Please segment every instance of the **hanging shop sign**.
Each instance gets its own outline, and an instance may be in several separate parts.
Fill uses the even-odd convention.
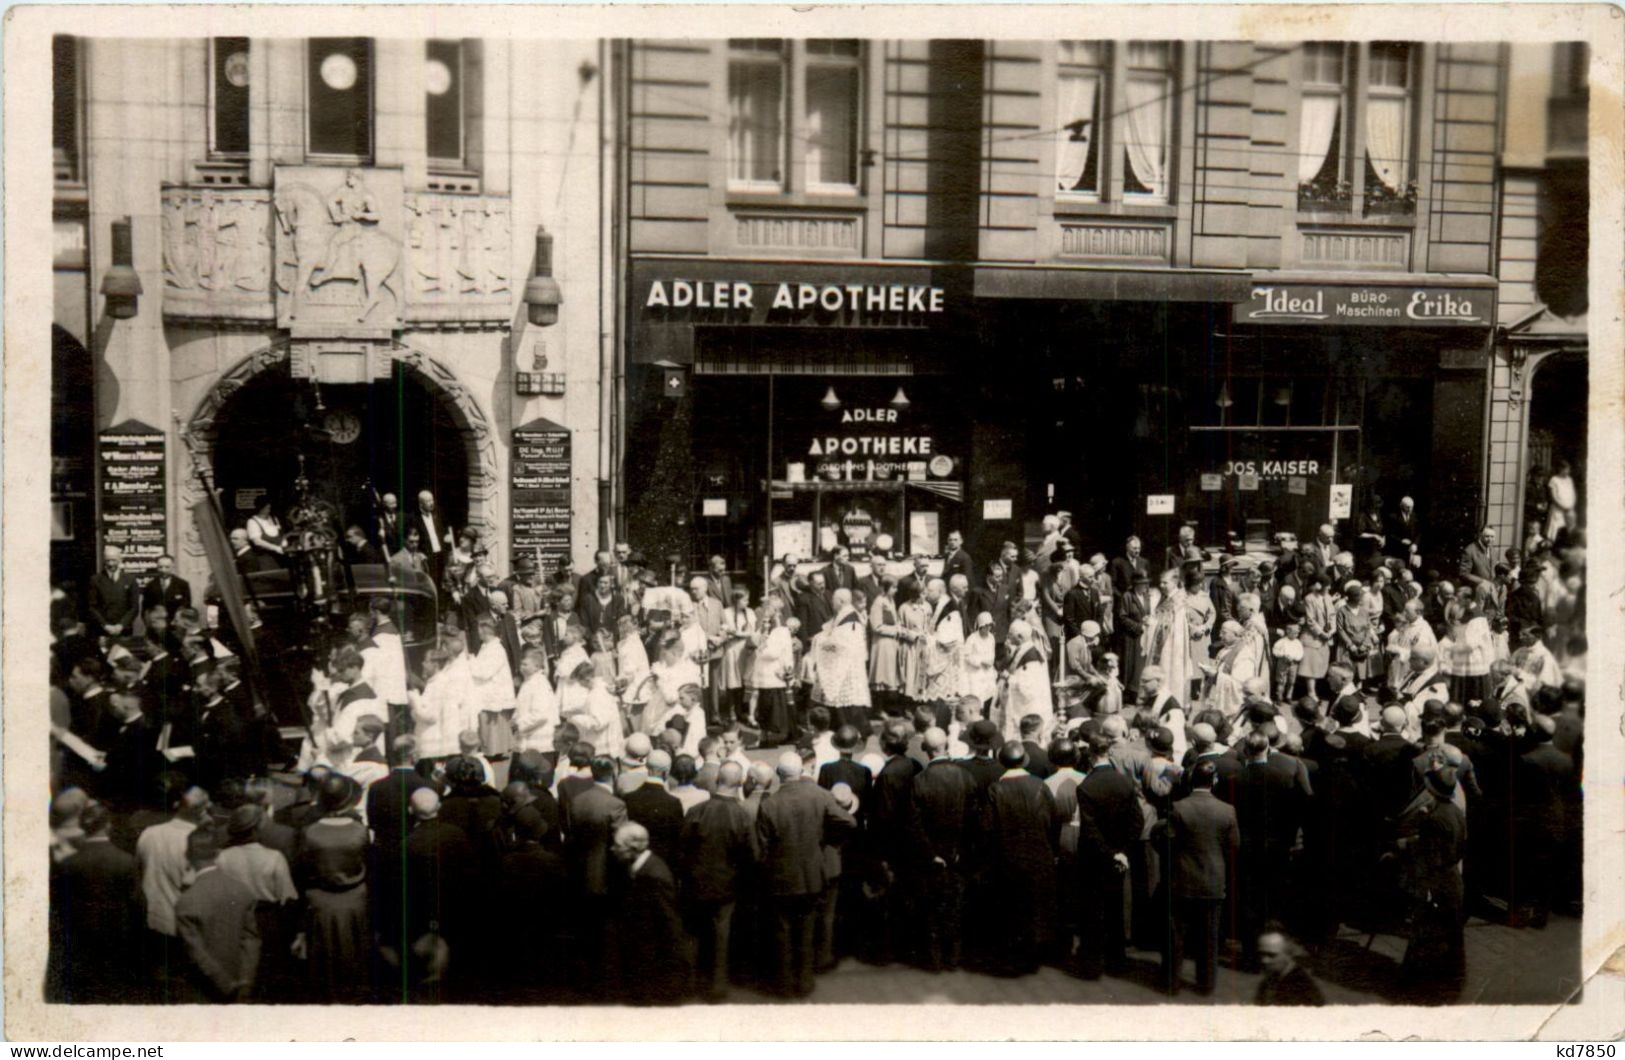
[[[1382,285],[1348,285],[1274,283],[1253,285],[1249,299],[1234,306],[1235,323],[1268,324],[1318,324],[1420,327],[1489,327],[1494,321],[1494,292],[1492,288]]]
[[[571,431],[546,419],[538,419],[512,430],[510,498],[511,512],[510,541],[514,561],[524,556],[538,562],[544,575],[569,564],[573,514],[571,504]]]
[[[158,430],[132,419],[100,433],[98,443],[98,517],[102,544],[122,547],[124,558],[123,567],[138,576],[155,569],[157,559],[167,551],[167,483],[164,435]]]

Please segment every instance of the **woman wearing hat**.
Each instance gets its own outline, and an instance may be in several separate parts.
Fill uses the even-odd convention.
[[[980,717],[988,717],[997,694],[996,643],[994,636],[994,623],[991,613],[984,611],[976,616],[974,629],[966,639],[964,653],[966,695],[975,697],[981,704]]]
[[[1318,574],[1309,574],[1303,579],[1304,591],[1302,603],[1303,617],[1300,637],[1304,655],[1298,667],[1298,678],[1307,692],[1318,696],[1328,672],[1331,660],[1331,644],[1336,632],[1334,612],[1324,578]]]
[[[1351,579],[1344,584],[1343,601],[1336,611],[1335,659],[1351,670],[1356,682],[1363,683],[1372,676],[1372,657],[1378,650],[1377,636],[1365,600],[1364,586],[1356,580]]]
[[[765,598],[759,612],[757,629],[751,636],[751,664],[747,684],[754,699],[750,709],[752,720],[760,732],[760,746],[773,746],[790,735],[790,722],[786,686],[794,667],[794,646],[790,631],[785,624],[784,605],[777,596]]]
[[[307,962],[306,979],[312,1003],[355,1003],[367,1000],[368,971],[371,955],[366,865],[369,837],[355,810],[361,794],[359,787],[348,777],[334,772],[324,779],[317,797],[322,816],[302,830],[296,876],[304,887],[307,909],[303,944]]]
[[[896,601],[897,579],[888,573],[880,577],[880,590],[869,609],[871,636],[868,677],[875,705],[886,716],[898,715],[897,695],[902,686],[901,657],[903,649],[900,639],[902,631],[899,609]]]

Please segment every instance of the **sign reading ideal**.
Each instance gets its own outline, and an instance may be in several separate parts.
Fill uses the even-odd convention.
[[[1489,288],[1380,285],[1254,284],[1250,299],[1233,307],[1236,323],[1275,324],[1314,323],[1420,327],[1489,327],[1494,321],[1494,290]]]

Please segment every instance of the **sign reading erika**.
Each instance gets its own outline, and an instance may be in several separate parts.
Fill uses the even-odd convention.
[[[1494,291],[1488,288],[1367,285],[1282,284],[1254,284],[1248,301],[1235,305],[1234,318],[1237,323],[1274,324],[1304,323],[1418,327],[1489,327],[1494,321]]]

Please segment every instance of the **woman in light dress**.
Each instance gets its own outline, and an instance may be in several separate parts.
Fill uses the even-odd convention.
[[[868,675],[876,706],[887,716],[899,713],[896,700],[903,683],[901,656],[904,650],[900,640],[901,620],[896,598],[897,579],[888,573],[880,578],[881,591],[868,609],[871,634]]]
[[[1298,668],[1298,678],[1307,692],[1318,697],[1330,666],[1331,645],[1336,633],[1334,613],[1323,576],[1315,575],[1305,581],[1303,599],[1304,617],[1300,635],[1303,651],[1303,657]]]
[[[965,694],[976,698],[981,704],[981,717],[988,717],[997,694],[996,644],[993,634],[993,618],[988,612],[982,612],[975,617],[975,627],[970,636],[966,638],[964,650]]]
[[[482,645],[469,663],[474,695],[479,712],[477,727],[482,750],[487,758],[503,758],[511,753],[513,746],[514,681],[507,654],[497,633],[497,623],[490,615],[479,617],[476,624]]]
[[[1356,683],[1364,683],[1371,675],[1371,657],[1379,652],[1379,646],[1366,603],[1364,585],[1351,579],[1345,584],[1343,602],[1336,608],[1335,617],[1336,627],[1335,660],[1351,669]]]
[[[618,706],[614,696],[598,677],[596,670],[590,661],[581,661],[561,684],[559,694],[561,720],[576,725],[582,741],[591,744],[597,754],[618,758],[624,748],[624,735]]]
[[[1564,529],[1575,529],[1577,525],[1576,510],[1578,497],[1568,460],[1560,459],[1555,462],[1552,474],[1547,483],[1548,511],[1544,537],[1555,541],[1558,531]]]
[[[719,713],[723,722],[742,715],[746,681],[750,665],[750,636],[757,624],[757,615],[749,606],[749,592],[743,589],[733,589],[728,607],[723,611],[721,623],[722,647],[717,669]]]
[[[925,664],[926,642],[930,634],[930,610],[922,598],[918,596],[898,606],[900,625],[899,637],[900,647],[900,671],[902,692],[908,700],[916,702],[923,701],[926,678]]]

